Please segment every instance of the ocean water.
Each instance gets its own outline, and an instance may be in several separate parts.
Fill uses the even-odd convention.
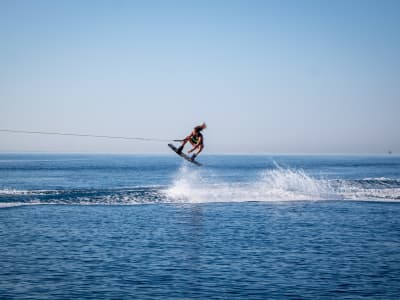
[[[400,293],[400,156],[323,156],[203,155],[198,158],[205,165],[199,168],[173,155],[94,155],[72,154],[0,154],[0,299],[337,299],[399,299]]]

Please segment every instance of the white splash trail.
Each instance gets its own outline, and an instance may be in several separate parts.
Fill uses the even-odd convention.
[[[280,169],[269,170],[262,173],[255,182],[247,183],[229,183],[225,182],[211,183],[207,182],[206,177],[199,171],[194,171],[184,167],[180,169],[178,178],[175,181],[165,192],[167,199],[173,202],[230,202],[253,201],[273,201],[296,200],[318,200],[327,198],[331,193],[329,187],[323,182],[312,178],[308,176],[302,171],[295,171],[284,169]]]
[[[241,183],[215,182],[216,177],[209,173],[182,167],[179,171],[176,179],[171,186],[164,191],[167,201],[172,202],[194,203],[215,202],[270,201],[325,200],[376,200],[380,201],[395,200],[400,200],[400,188],[367,188],[357,185],[345,180],[337,180],[317,179],[308,175],[302,170],[283,169],[277,165],[276,169],[263,171],[254,182],[247,183],[243,182]],[[214,182],[208,182],[208,178]]]

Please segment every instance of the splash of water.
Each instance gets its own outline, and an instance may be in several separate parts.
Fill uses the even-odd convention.
[[[212,183],[207,181],[208,174],[201,173],[200,171],[193,171],[183,166],[179,172],[179,175],[170,188],[165,191],[168,200],[175,202],[227,202],[250,201],[273,201],[296,200],[316,200],[325,199],[332,194],[329,186],[323,181],[319,181],[307,175],[302,171],[278,168],[278,169],[264,171],[254,182],[246,183],[232,183],[222,182]]]
[[[364,180],[356,181],[336,180],[318,179],[308,175],[302,170],[285,169],[278,166],[275,169],[263,171],[253,182],[247,183],[242,183],[214,182],[215,177],[208,173],[183,167],[179,170],[179,175],[170,187],[164,191],[166,198],[171,202],[187,202],[191,203],[212,202],[231,202],[254,201],[285,201],[308,200],[400,200],[400,188],[373,188],[366,186]],[[209,182],[207,178],[213,178]]]
[[[366,178],[358,180],[332,179],[318,179],[307,174],[302,170],[281,168],[277,166],[273,169],[265,170],[256,176],[239,181],[226,181],[220,176],[207,169],[193,169],[184,165],[177,173],[175,180],[168,187],[135,187],[127,189],[49,190],[26,190],[0,189],[0,208],[31,204],[78,204],[87,205],[96,204],[125,205],[159,203],[197,203],[220,202],[273,201],[295,201],[300,200],[304,201],[323,200],[395,201],[400,200],[400,183],[399,179],[381,178]]]

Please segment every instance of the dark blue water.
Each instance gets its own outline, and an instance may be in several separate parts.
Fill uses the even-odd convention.
[[[200,169],[173,156],[140,156],[13,154],[0,154],[0,299],[294,299],[397,299],[400,293],[400,157],[368,156],[357,157],[333,156],[204,156],[200,158],[205,167]]]

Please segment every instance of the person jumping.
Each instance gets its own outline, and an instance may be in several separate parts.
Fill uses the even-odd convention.
[[[191,142],[189,143],[194,147],[187,152],[189,153],[193,153],[191,152],[197,151],[191,156],[191,160],[194,161],[195,159],[200,153],[204,148],[204,138],[201,132],[203,129],[207,128],[206,123],[203,122],[202,124],[195,127],[194,128],[192,132],[187,137],[182,140],[182,142],[181,146],[177,149],[177,154],[181,154],[187,142]]]

